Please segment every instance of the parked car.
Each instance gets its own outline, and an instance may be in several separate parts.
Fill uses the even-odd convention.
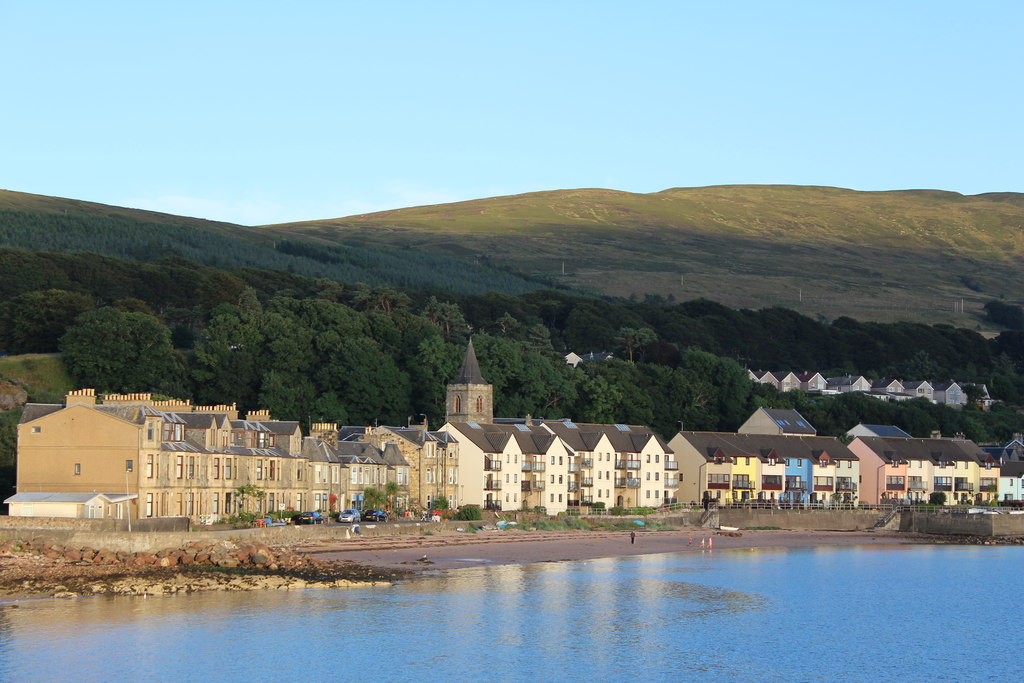
[[[324,524],[326,519],[317,511],[310,511],[308,512],[303,512],[293,517],[294,524],[298,525],[315,524]]]
[[[381,522],[386,521],[387,517],[385,511],[374,509],[363,511],[361,517],[362,521],[379,521]]]
[[[360,521],[361,517],[360,512],[354,509],[347,509],[340,512],[337,517],[337,521],[340,523],[352,523]]]

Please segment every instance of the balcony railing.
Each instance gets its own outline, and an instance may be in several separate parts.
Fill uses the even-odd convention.
[[[780,491],[784,488],[781,479],[777,477],[763,477],[761,486],[762,490],[771,491]]]
[[[937,483],[933,485],[934,491],[952,491],[952,484],[946,483]]]
[[[836,487],[838,491],[855,491],[857,487],[855,482],[851,481],[837,481]]]
[[[901,491],[905,490],[905,485],[902,483],[886,483],[885,488],[888,491]]]
[[[785,491],[806,491],[807,487],[806,482],[802,481],[787,481],[785,487]]]
[[[618,469],[637,470],[641,468],[641,464],[639,459],[627,459],[625,460],[616,460],[615,464],[615,468]]]
[[[486,500],[484,503],[484,509],[489,510],[501,510],[501,505],[500,501]]]
[[[707,488],[711,490],[729,490],[730,486],[729,482],[708,482]]]
[[[570,472],[578,472],[581,466],[577,463],[573,463],[569,462],[567,466],[567,471]]]
[[[679,486],[679,478],[675,477],[668,477],[666,476],[664,480],[664,486],[667,488],[673,488]]]
[[[545,486],[545,482],[541,480],[542,481],[531,482],[527,481],[521,482],[521,488],[522,492],[540,491],[544,490]]]
[[[984,492],[994,492],[997,490],[997,486],[994,484],[984,484],[979,487],[979,491]]]
[[[955,482],[955,491],[973,492],[974,488],[974,484],[967,482]]]
[[[484,465],[484,471],[502,471],[502,461],[498,459],[485,458]]]
[[[580,480],[580,485],[584,487],[593,487],[593,477],[582,477]]]
[[[639,488],[641,484],[641,480],[638,478],[615,478],[615,484],[616,488]]]
[[[484,486],[484,490],[493,491],[500,491],[502,488],[502,484],[501,480],[495,479],[486,481]]]
[[[580,496],[580,505],[592,505],[594,501],[593,496]]]
[[[577,482],[571,481],[567,483],[567,490],[571,492],[578,491],[579,489],[579,485]]]
[[[819,492],[823,491],[826,492],[834,491],[834,486],[829,484],[814,484],[813,489],[814,491]]]
[[[593,458],[580,458],[580,466],[584,468],[591,468],[593,465]]]
[[[679,466],[677,461],[671,460],[664,460],[665,470],[678,470]]]
[[[743,490],[750,490],[754,489],[754,484],[752,480],[746,479],[735,478],[733,481],[733,488]]]
[[[542,462],[532,462],[524,461],[522,464],[522,472],[544,472],[546,469],[546,463]]]
[[[908,483],[908,489],[912,491],[923,491],[927,490],[925,482],[921,481],[912,481]]]

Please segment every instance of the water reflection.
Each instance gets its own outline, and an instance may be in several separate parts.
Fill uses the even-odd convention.
[[[1015,624],[1012,596],[1024,551],[1019,548],[908,547],[818,548],[654,555],[581,562],[475,567],[426,577],[387,589],[205,594],[151,598],[98,598],[69,601],[38,601],[0,607],[0,680],[42,680],[71,675],[79,680],[211,678],[308,680],[356,676],[386,681],[419,678],[513,681],[559,676],[594,680],[661,679],[876,680],[885,676],[909,681],[978,679],[975,661],[965,650],[936,644],[975,641],[972,615],[984,615],[985,628],[1007,633]],[[986,652],[985,677],[1006,678],[1015,670],[1007,652]],[[944,638],[904,638],[898,648],[877,648],[880,633],[936,633],[937,624]]]

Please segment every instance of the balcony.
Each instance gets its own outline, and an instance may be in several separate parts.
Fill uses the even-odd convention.
[[[501,510],[501,505],[500,501],[486,500],[484,503],[484,509],[489,510]]]
[[[799,480],[787,480],[785,488],[786,491],[798,491],[802,492],[807,490],[806,482]]]
[[[829,484],[814,484],[813,489],[816,492],[830,492],[834,491],[834,487]]]
[[[664,462],[665,470],[671,470],[673,471],[678,470],[678,462],[671,460],[665,460]]]
[[[886,491],[904,491],[906,486],[902,483],[886,483],[885,488]]]
[[[781,491],[783,488],[781,477],[777,476],[764,476],[762,479],[761,489],[767,491]]]
[[[580,485],[584,487],[593,487],[593,477],[582,477],[580,480]]]
[[[615,465],[615,469],[639,470],[641,466],[641,463],[639,459],[628,459],[624,460],[616,460]]]
[[[667,488],[673,488],[678,487],[680,479],[676,477],[670,477],[672,478],[666,476],[664,480],[664,486]]]
[[[594,500],[593,496],[581,496],[580,500],[580,504],[589,506],[594,504]]]
[[[943,491],[947,492],[952,491],[952,485],[948,483],[935,483],[933,487],[934,491]]]
[[[521,484],[521,491],[528,493],[532,491],[543,491],[545,487],[545,482],[543,481],[531,482],[527,481],[523,481]]]
[[[967,482],[956,482],[955,485],[954,490],[960,492],[974,492],[974,484]]]
[[[567,471],[572,473],[573,472],[578,472],[580,468],[580,466],[578,463],[574,463],[570,462],[567,466]]]
[[[484,490],[491,491],[500,491],[502,488],[502,481],[495,479],[486,481],[484,486]]]
[[[593,458],[581,458],[580,463],[581,468],[591,468],[593,465]]]
[[[731,487],[728,481],[723,482],[717,481],[713,482],[709,481],[706,487],[711,490],[727,490]]]
[[[922,481],[910,481],[908,484],[908,490],[913,491],[923,491],[927,490],[926,484]]]
[[[522,472],[544,472],[546,469],[546,463],[542,462],[532,462],[524,461],[522,464]]]
[[[739,490],[751,490],[755,488],[753,482],[749,479],[736,477],[733,481],[733,488]]]
[[[982,483],[979,488],[979,492],[997,492],[997,485],[993,483]]]
[[[567,490],[570,492],[578,491],[579,489],[579,485],[577,482],[571,481],[567,483]]]
[[[847,481],[838,481],[836,486],[837,491],[856,491],[857,487],[855,483],[851,480]]]
[[[484,458],[484,471],[502,471],[502,463],[500,459],[496,459]]]
[[[640,478],[615,478],[615,488],[640,488],[641,482]]]

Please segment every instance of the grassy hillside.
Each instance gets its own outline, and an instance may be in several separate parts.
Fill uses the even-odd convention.
[[[0,357],[0,379],[12,381],[27,388],[31,402],[58,402],[73,388],[73,384],[57,354],[24,354],[22,355]]]
[[[846,315],[872,320],[912,319],[975,326],[983,303],[992,298],[1023,299],[1024,289],[1017,281],[1015,265],[1024,254],[1024,195],[1010,193],[969,196],[930,190],[863,192],[824,187],[768,186],[721,186],[701,188],[676,188],[646,195],[595,189],[544,192],[382,212],[321,221],[272,226],[277,230],[351,244],[393,245],[455,255],[526,272],[561,276],[573,284],[589,285],[618,296],[654,294],[682,299],[704,296],[732,306],[757,307],[779,304],[828,318]]]

